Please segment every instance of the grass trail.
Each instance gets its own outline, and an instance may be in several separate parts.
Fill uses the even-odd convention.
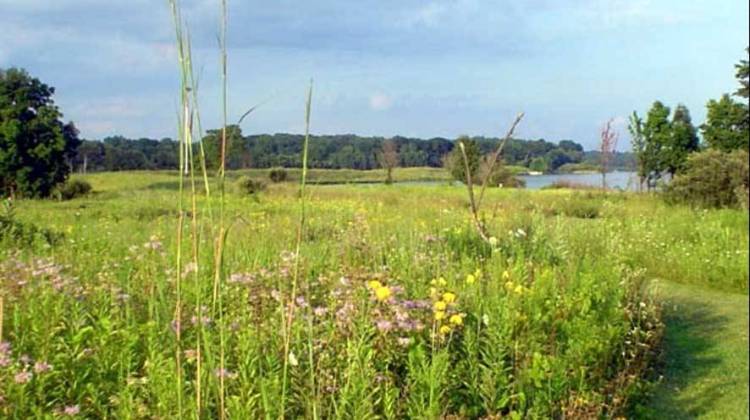
[[[701,418],[706,419],[747,419],[749,414],[748,403],[748,356],[748,295],[724,292],[669,282],[660,282],[659,293],[665,301],[664,312],[666,327],[663,381],[654,391],[654,396],[646,410],[644,418],[677,419]]]

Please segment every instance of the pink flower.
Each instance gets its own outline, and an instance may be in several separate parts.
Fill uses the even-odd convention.
[[[66,406],[63,410],[63,414],[67,415],[72,416],[76,415],[80,413],[80,409],[79,405],[74,405],[70,406]]]
[[[24,384],[30,381],[33,375],[30,371],[22,371],[24,372],[17,373],[14,377],[14,379],[15,383],[20,384]]]
[[[44,373],[49,371],[52,370],[52,366],[49,364],[45,362],[36,362],[33,368],[35,373],[39,374],[40,373]]]

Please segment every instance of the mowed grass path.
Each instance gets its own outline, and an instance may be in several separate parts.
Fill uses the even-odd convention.
[[[656,291],[663,298],[666,329],[664,343],[664,352],[663,380],[654,391],[653,397],[643,417],[658,419],[747,419],[749,415],[748,396],[749,372],[748,361],[749,355],[748,332],[749,323],[748,306],[748,295],[714,290],[669,282],[659,282]]]

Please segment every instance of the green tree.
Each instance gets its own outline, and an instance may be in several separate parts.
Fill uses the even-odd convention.
[[[661,154],[662,154],[661,160],[664,170],[673,176],[684,168],[688,155],[693,152],[699,150],[699,140],[695,128],[692,123],[689,111],[686,106],[679,104],[674,111],[671,123],[671,135],[662,146]]]
[[[707,116],[706,121],[701,127],[703,138],[710,147],[724,151],[729,151],[739,149],[749,150],[750,144],[747,119],[748,117],[748,106],[742,103],[736,102],[727,94],[724,94],[719,101],[714,100],[710,100],[707,105]]]
[[[545,159],[541,157],[536,157],[531,160],[531,161],[529,165],[529,169],[532,171],[541,172],[547,172],[548,167],[547,163]]]
[[[225,164],[227,169],[234,169],[245,168],[249,166],[249,152],[245,146],[241,128],[236,125],[228,125],[226,132],[227,140],[226,149]],[[221,158],[222,138],[223,134],[222,129],[213,129],[207,131],[203,139],[204,148],[207,168],[212,169],[216,169],[220,168]]]
[[[633,111],[629,118],[629,122],[628,129],[631,135],[631,142],[632,150],[636,160],[636,170],[639,181],[639,189],[642,188],[643,184],[647,177],[648,173],[646,168],[645,141],[643,135],[643,120],[638,115],[636,111]]]
[[[456,143],[449,157],[449,163],[451,174],[453,178],[464,183],[467,181],[466,164],[461,150],[460,143],[463,143],[466,156],[468,162],[469,174],[473,183],[478,181],[479,171],[481,160],[481,151],[477,141],[466,136],[461,136],[456,141]]]
[[[64,182],[71,170],[69,163],[72,159],[79,142],[77,131],[72,123],[65,124],[61,120],[63,115],[53,101],[54,88],[45,84],[22,69],[12,68],[6,70],[0,69],[0,191],[4,194],[13,195],[17,194],[29,197],[47,197],[54,187]]]
[[[668,118],[671,110],[659,101],[655,101],[651,108],[648,112],[646,118],[642,131],[644,145],[643,149],[644,165],[644,170],[646,174],[647,185],[649,189],[653,186],[654,182],[660,178],[665,170],[665,162],[663,156],[662,150],[664,146],[670,143],[671,133],[671,125]]]
[[[746,99],[750,96],[749,88],[750,80],[750,65],[747,59],[741,59],[739,63],[735,65],[736,71],[736,77],[740,83],[740,87],[735,91],[735,95]],[[746,48],[746,53],[750,55],[750,48]]]

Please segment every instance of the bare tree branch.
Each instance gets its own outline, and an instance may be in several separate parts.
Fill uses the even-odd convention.
[[[499,145],[493,156],[488,170],[483,179],[482,186],[477,204],[477,210],[481,205],[485,190],[492,173],[501,153],[505,145],[512,135],[516,127],[524,116],[524,112],[518,114],[512,125]]]

